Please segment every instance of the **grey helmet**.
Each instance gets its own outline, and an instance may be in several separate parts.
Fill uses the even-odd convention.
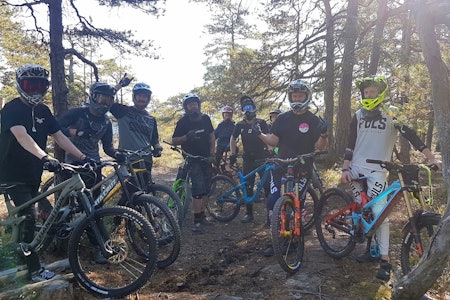
[[[308,109],[312,94],[309,84],[302,80],[296,80],[292,82],[291,82],[288,87],[288,97],[290,104],[291,109],[295,111],[302,111]],[[306,99],[303,103],[293,102],[292,101],[292,93],[296,93],[297,92],[302,92],[306,94]]]
[[[32,106],[36,105],[42,102],[47,92],[50,85],[49,78],[49,73],[46,69],[39,65],[33,64],[26,64],[16,69],[16,86],[17,90],[22,98],[28,102]]]

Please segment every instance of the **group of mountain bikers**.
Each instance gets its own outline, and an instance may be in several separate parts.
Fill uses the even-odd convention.
[[[37,195],[43,170],[43,163],[47,164],[50,171],[59,169],[59,162],[45,152],[48,135],[52,135],[55,141],[66,153],[65,162],[78,163],[100,159],[99,146],[101,140],[105,154],[122,161],[124,156],[113,147],[111,122],[106,114],[109,110],[119,122],[119,149],[137,150],[151,145],[153,149],[153,156],[160,156],[162,151],[160,144],[156,119],[146,111],[152,94],[149,84],[137,82],[132,88],[133,107],[113,102],[117,90],[130,84],[132,79],[125,77],[115,86],[99,82],[94,83],[90,88],[89,103],[84,107],[70,109],[56,121],[48,107],[42,103],[50,85],[48,71],[40,65],[27,64],[18,68],[16,72],[16,85],[19,96],[6,104],[0,112],[0,182],[23,182],[9,191],[16,206]],[[250,96],[242,96],[239,103],[244,118],[235,124],[233,120],[233,108],[227,105],[221,109],[223,120],[214,130],[210,117],[201,112],[201,100],[197,94],[189,93],[183,97],[184,116],[177,122],[172,137],[172,145],[179,145],[188,153],[206,158],[202,160],[194,160],[190,165],[192,191],[193,233],[202,233],[205,225],[213,224],[206,216],[205,211],[211,184],[212,172],[211,164],[218,164],[223,154],[230,151],[230,164],[236,163],[238,151],[237,142],[240,137],[243,150],[243,173],[247,174],[261,164],[270,154],[285,159],[327,148],[328,142],[328,122],[308,110],[312,99],[312,90],[305,81],[298,79],[289,83],[287,91],[290,110],[283,113],[279,110],[270,111],[270,125],[262,119],[256,117],[257,107]],[[368,175],[368,195],[373,199],[387,187],[387,172],[376,166],[365,162],[367,158],[383,160],[390,160],[398,131],[432,163],[438,164],[434,156],[412,129],[398,122],[392,112],[383,105],[388,89],[387,81],[381,75],[357,80],[356,85],[361,93],[361,107],[354,115],[350,123],[350,132],[342,170],[341,181],[352,183],[356,201],[361,188],[350,179]],[[356,257],[359,262],[381,261],[376,277],[386,280],[390,279],[389,246],[389,224],[387,218],[376,234],[381,256],[374,257],[368,252]],[[278,168],[271,173],[270,181],[265,188],[268,226],[274,205],[279,197],[284,169]],[[35,281],[47,280],[53,277],[54,273],[43,268],[36,253],[25,256],[30,278]],[[20,212],[25,216],[23,242],[31,242],[34,235],[34,210]],[[311,176],[312,159],[295,171],[301,177]],[[254,220],[252,204],[247,204],[246,213],[241,222],[250,223]],[[107,263],[98,251],[94,256],[96,263]],[[249,195],[253,194],[254,181],[249,180],[247,188]],[[268,257],[274,254],[270,244],[263,252]],[[152,170],[152,156],[146,159],[147,169]],[[93,182],[87,182],[88,187],[102,179],[99,171],[98,175]],[[373,213],[378,213],[376,206]]]

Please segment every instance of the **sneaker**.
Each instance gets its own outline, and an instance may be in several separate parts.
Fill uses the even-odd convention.
[[[201,225],[201,223],[195,223],[193,227],[191,227],[191,231],[194,233],[201,234],[203,234],[203,229]]]
[[[254,218],[252,214],[247,214],[241,219],[241,223],[249,223],[253,222]]]
[[[55,275],[55,273],[51,271],[47,270],[42,267],[40,269],[31,273],[31,280],[34,282],[40,282],[52,279]]]
[[[274,251],[272,246],[271,245],[269,246],[263,251],[263,255],[267,257],[270,257],[274,255]]]
[[[386,281],[390,279],[391,264],[390,263],[386,261],[382,261],[380,264],[380,267],[376,275],[376,278],[383,280],[387,280]]]
[[[370,252],[368,251],[366,252],[361,254],[357,256],[356,260],[360,263],[364,263],[373,262],[379,261],[381,257],[379,256],[372,256]]]
[[[201,225],[206,226],[211,226],[215,224],[215,223],[212,219],[208,218],[204,218],[201,222],[200,221]]]
[[[94,253],[94,261],[98,264],[106,264],[108,263],[108,259],[103,256],[103,254],[102,254],[100,249],[96,249]]]

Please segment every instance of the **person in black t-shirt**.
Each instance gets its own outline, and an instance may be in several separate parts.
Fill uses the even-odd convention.
[[[49,72],[41,66],[33,64],[26,64],[16,69],[16,87],[20,96],[7,103],[0,112],[0,182],[6,183],[21,182],[8,191],[16,207],[37,196],[43,170],[43,163],[47,164],[49,171],[57,171],[60,166],[58,160],[50,157],[45,151],[48,135],[52,136],[57,144],[64,150],[81,160],[86,160],[86,155],[76,148],[66,136],[61,132],[58,124],[48,107],[42,103],[50,85],[49,78]],[[55,274],[41,267],[38,254],[34,250],[25,259],[30,279],[34,281],[41,281],[53,278]],[[19,216],[27,216],[22,225],[22,234],[20,238],[22,242],[29,243],[33,240],[35,231],[35,217],[34,206],[20,211]]]
[[[212,224],[206,219],[205,212],[211,185],[212,172],[212,168],[211,164],[215,162],[215,141],[214,130],[209,116],[201,113],[201,103],[199,97],[194,93],[189,93],[183,97],[183,106],[185,114],[177,123],[172,138],[172,144],[181,146],[184,151],[192,155],[208,158],[209,161],[192,159],[189,164],[191,179],[193,200],[192,204],[192,208],[194,215],[194,225],[191,230],[195,233],[203,233],[203,226]]]
[[[280,114],[274,123],[269,134],[258,132],[259,138],[270,146],[279,148],[278,157],[283,158],[294,158],[299,155],[312,152],[316,149],[324,149],[327,145],[327,122],[318,117],[308,110],[312,95],[311,89],[307,83],[301,80],[296,80],[291,82],[288,88],[288,94],[291,110],[287,112]],[[273,171],[270,184],[271,192],[267,202],[267,208],[269,213],[268,220],[270,221],[274,205],[280,196],[282,176],[285,170],[278,168]],[[297,170],[301,176],[309,176],[312,169],[312,160],[305,165],[301,167],[301,170]],[[264,255],[269,256],[273,256],[273,248],[270,246],[264,250]],[[298,193],[302,194],[303,190]],[[302,201],[302,208],[304,204]]]
[[[230,142],[230,147],[231,151],[230,162],[232,164],[236,163],[237,151],[237,140],[239,136],[241,136],[243,148],[243,173],[244,175],[249,173],[261,165],[268,155],[267,146],[255,133],[253,126],[258,125],[264,133],[268,133],[268,126],[265,121],[256,117],[256,108],[255,104],[251,98],[247,96],[243,96],[240,100],[242,112],[244,113],[244,119],[237,123],[232,135]],[[248,223],[253,222],[253,204],[251,203],[246,204],[246,214],[241,221],[243,223]],[[247,182],[247,192],[249,196],[252,196],[254,192],[254,187],[255,177],[251,177]],[[269,187],[268,185],[264,187],[266,198],[269,193]],[[263,170],[258,174],[263,177]]]
[[[220,161],[222,158],[224,153],[230,151],[230,139],[232,134],[235,127],[235,123],[233,120],[233,110],[230,106],[226,105],[221,110],[223,121],[220,123],[218,125],[214,132],[215,137],[217,141],[216,150],[216,163],[217,167],[220,167]]]

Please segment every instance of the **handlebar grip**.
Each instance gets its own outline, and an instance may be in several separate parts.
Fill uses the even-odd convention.
[[[366,159],[367,164],[368,163],[377,164],[382,164],[386,163],[384,161],[371,159]]]

